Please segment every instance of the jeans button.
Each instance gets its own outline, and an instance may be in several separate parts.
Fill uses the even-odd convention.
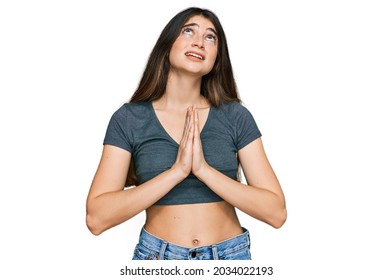
[[[196,252],[194,250],[191,254],[191,257],[194,258],[196,257]]]

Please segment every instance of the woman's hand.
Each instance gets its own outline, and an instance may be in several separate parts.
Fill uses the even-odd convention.
[[[176,161],[172,168],[180,171],[181,175],[185,178],[189,175],[192,169],[192,164],[193,154],[192,147],[193,149],[194,127],[195,127],[194,122],[194,114],[192,111],[192,107],[188,107],[185,124],[182,138],[180,142],[178,151]]]
[[[208,165],[204,157],[200,136],[199,118],[197,109],[193,106],[188,108],[186,118],[185,125],[182,138],[180,142],[176,161],[172,168],[179,170],[184,178],[188,176],[192,172],[196,176],[201,173],[203,169]]]
[[[208,165],[204,157],[200,135],[199,118],[197,109],[194,107],[192,107],[192,111],[194,122],[193,144],[193,150],[192,169],[192,173],[197,177],[202,171]]]

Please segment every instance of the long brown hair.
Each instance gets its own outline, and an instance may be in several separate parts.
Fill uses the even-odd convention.
[[[218,40],[218,48],[217,55],[214,66],[210,72],[202,77],[201,84],[201,94],[209,101],[212,106],[217,107],[222,103],[234,101],[241,102],[237,90],[232,68],[225,34],[221,24],[217,16],[209,10],[195,7],[191,7],[182,11],[172,18],[162,31],[150,55],[138,87],[129,101],[130,103],[147,102],[157,100],[162,97],[165,91],[170,68],[169,54],[173,44],[179,35],[183,26],[187,20],[196,15],[202,16],[210,20],[216,29]],[[131,160],[130,166],[126,183],[126,186],[138,185],[138,180],[135,170],[134,161]]]

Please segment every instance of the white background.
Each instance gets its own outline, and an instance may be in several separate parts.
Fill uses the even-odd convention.
[[[144,218],[143,213],[95,238],[85,227],[85,199],[100,157],[105,130],[110,117],[115,110],[130,98],[137,85],[150,52],[164,25],[179,11],[190,6],[208,7],[219,16],[227,36],[231,58],[241,97],[254,116],[262,132],[266,151],[283,187],[287,199],[288,219],[283,227],[277,230],[240,213],[241,223],[251,231],[254,265],[274,266],[276,279],[391,279],[391,218],[392,208],[390,203],[392,143],[391,121],[392,65],[392,10],[387,1],[293,1],[94,1],[80,0],[76,1],[0,1],[0,109],[1,133],[0,230],[1,279],[26,279],[42,277],[57,279],[117,279],[121,268],[128,264]]]

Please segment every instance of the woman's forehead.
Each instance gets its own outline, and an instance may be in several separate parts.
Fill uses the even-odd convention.
[[[191,16],[188,20],[185,21],[184,25],[186,25],[192,23],[197,23],[203,24],[208,26],[206,27],[214,28],[215,30],[215,27],[211,20],[203,16],[199,15],[193,15],[195,16]]]

